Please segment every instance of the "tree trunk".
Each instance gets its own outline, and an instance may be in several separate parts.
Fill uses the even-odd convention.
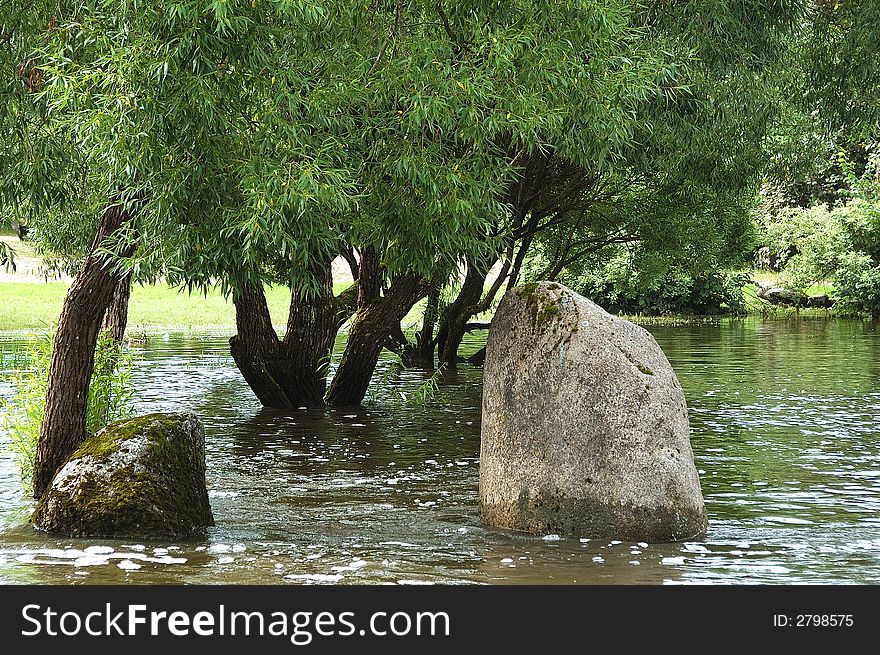
[[[299,298],[296,293],[292,294],[286,333],[283,340],[279,339],[272,324],[265,296],[261,285],[248,284],[239,288],[233,299],[236,310],[237,334],[230,339],[231,355],[246,381],[263,406],[279,408],[323,406],[328,363],[337,331],[341,323],[337,315],[338,307],[332,293],[332,276],[329,264],[314,271],[319,283],[317,292],[311,298]]]
[[[330,263],[315,272],[319,285],[318,291],[310,299],[301,299],[294,294],[291,300],[286,334],[282,343],[282,356],[285,366],[288,397],[296,401],[296,406],[323,407],[329,363],[339,325],[337,318],[337,308],[333,292],[332,270]]]
[[[352,285],[337,297],[333,296],[332,270],[330,262],[320,262],[312,271],[318,283],[317,291],[307,299],[292,293],[285,337],[280,340],[273,326],[262,285],[241,285],[233,299],[236,310],[237,334],[230,339],[230,350],[236,364],[248,384],[263,406],[278,408],[303,407],[320,407],[324,405],[328,365],[338,330],[355,310],[358,293],[358,282]]]
[[[440,292],[440,283],[433,279],[428,285],[429,290],[427,302],[423,317],[421,330],[415,336],[415,343],[409,342],[400,325],[392,325],[385,347],[399,355],[405,368],[417,368],[432,369],[434,365],[434,349],[436,342],[434,338],[434,330],[437,318]]]
[[[131,274],[127,274],[119,279],[113,293],[111,301],[105,312],[101,331],[110,330],[110,337],[118,343],[123,341],[127,325],[131,287]]]
[[[360,308],[354,318],[343,355],[326,397],[327,403],[333,406],[358,406],[365,396],[383,346],[395,326],[399,327],[400,323],[412,307],[427,291],[426,283],[417,275],[406,275],[396,278],[384,296],[375,297]],[[363,285],[365,277],[362,268],[359,282]]]
[[[428,296],[423,319],[422,329],[416,336],[416,340],[414,356],[422,365],[429,367],[433,367],[434,363],[434,349],[435,345],[434,332],[438,316],[441,286],[440,282],[436,282],[431,286]]]
[[[468,262],[468,268],[464,282],[457,298],[446,307],[441,320],[437,338],[439,363],[451,369],[456,368],[458,361],[458,349],[467,331],[466,326],[472,315],[470,308],[479,305],[488,273],[484,267],[478,267],[472,262]]]
[[[107,260],[98,256],[95,251],[104,239],[118,230],[131,218],[129,212],[119,205],[112,205],[104,211],[92,249],[77,274],[66,295],[57,328],[50,367],[45,408],[34,462],[33,485],[34,496],[37,500],[45,493],[58,469],[86,438],[86,418],[90,380],[94,368],[95,348],[104,317],[121,279]]]
[[[229,339],[231,354],[236,364],[249,386],[263,406],[280,408],[294,406],[295,399],[289,397],[283,383],[285,363],[280,359],[281,344],[271,322],[271,318],[262,285],[249,283],[241,286],[234,291],[233,300],[236,312],[237,334]]]

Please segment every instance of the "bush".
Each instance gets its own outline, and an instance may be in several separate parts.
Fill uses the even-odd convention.
[[[664,276],[645,285],[640,285],[631,278],[608,278],[598,274],[586,274],[573,283],[575,289],[610,312],[637,315],[667,315],[671,314],[704,315],[740,314],[745,312],[743,286],[749,282],[749,275],[724,272],[717,272],[696,276],[681,270],[671,270]]]
[[[863,253],[852,252],[843,257],[840,267],[835,276],[835,295],[839,300],[841,312],[868,312],[874,317],[880,316],[880,266],[869,256]]]
[[[18,467],[23,488],[29,494],[32,490],[33,466],[44,410],[51,356],[54,342],[54,327],[27,348],[25,356],[28,363],[25,369],[17,375],[13,382],[17,390],[14,397],[3,404],[2,428],[9,438],[8,448]],[[133,388],[131,384],[132,355],[108,335],[106,330],[99,337],[95,355],[95,367],[90,384],[86,424],[88,437],[93,435],[108,424],[130,416],[132,412]]]
[[[779,253],[779,264],[782,270],[782,281],[785,286],[802,291],[814,284],[832,279],[839,268],[843,257],[851,248],[846,225],[852,208],[845,206],[829,210],[826,206],[815,206],[808,209],[788,208],[782,210],[765,225],[766,244],[772,252]]]
[[[875,317],[880,316],[880,162],[869,158],[860,176],[856,176],[853,164],[841,158],[840,167],[847,177],[846,203],[832,208],[821,204],[807,209],[793,208],[782,209],[774,214],[768,213],[764,219],[764,244],[776,253],[788,253],[788,258],[783,258],[782,281],[785,285],[801,291],[816,283],[831,282],[837,310],[845,312],[869,312]]]

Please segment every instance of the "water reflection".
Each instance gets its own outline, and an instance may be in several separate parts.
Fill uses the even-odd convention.
[[[880,397],[876,383],[880,369],[876,326],[858,321],[823,320],[766,322],[747,320],[709,324],[650,326],[681,379],[689,403],[693,445],[710,516],[710,530],[704,543],[654,545],[531,536],[480,527],[477,506],[481,369],[466,366],[442,376],[436,399],[425,409],[410,408],[403,402],[427,377],[413,370],[391,375],[389,359],[379,367],[374,405],[356,410],[283,412],[261,409],[231,363],[224,334],[177,334],[142,345],[136,375],[139,411],[194,410],[206,424],[209,493],[217,524],[203,539],[179,543],[128,543],[110,540],[58,539],[34,532],[26,522],[29,504],[18,489],[15,470],[9,455],[0,456],[0,581],[11,583],[272,583],[303,584],[391,583],[614,583],[627,584],[843,582],[880,582],[880,442],[877,431]],[[0,336],[0,397],[10,396],[9,375],[23,364],[15,354],[22,335]]]

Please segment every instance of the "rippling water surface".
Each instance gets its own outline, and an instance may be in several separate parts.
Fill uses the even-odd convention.
[[[205,423],[207,436],[207,483],[217,525],[200,540],[172,543],[52,538],[34,531],[26,521],[32,505],[21,493],[9,454],[0,454],[0,582],[9,583],[623,583],[880,583],[880,407],[880,344],[876,327],[867,322],[835,320],[765,321],[751,319],[713,324],[648,326],[670,359],[684,387],[690,411],[693,445],[711,522],[705,542],[677,544],[648,544],[530,536],[480,527],[477,506],[481,370],[468,366],[446,376],[428,409],[407,407],[401,400],[424,382],[425,374],[411,371],[388,376],[390,360],[382,360],[370,405],[356,410],[278,412],[261,410],[229,358],[225,335],[185,333],[155,336],[137,348],[136,382],[138,412],[193,409]],[[0,334],[0,398],[9,397],[26,335]]]

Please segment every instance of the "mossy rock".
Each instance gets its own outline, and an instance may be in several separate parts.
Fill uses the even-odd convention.
[[[205,440],[203,426],[194,414],[187,413],[154,413],[113,424],[87,440],[65,463],[54,477],[50,487],[39,502],[31,519],[34,526],[48,533],[76,537],[163,539],[188,537],[214,523],[205,484]]]

